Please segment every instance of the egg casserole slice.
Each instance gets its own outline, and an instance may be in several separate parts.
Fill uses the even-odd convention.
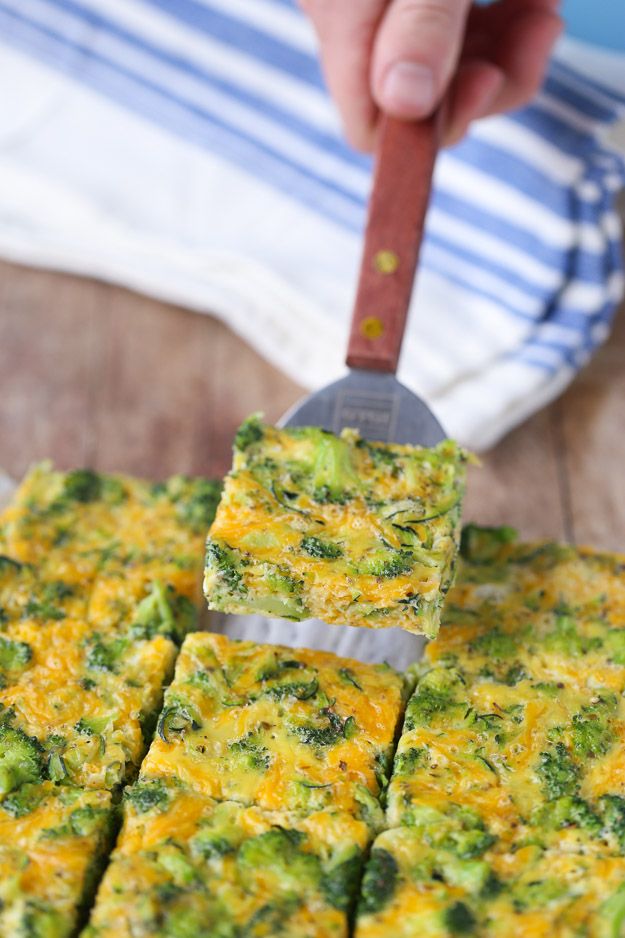
[[[177,477],[157,485],[123,476],[109,476],[84,470],[61,474],[42,464],[27,476],[0,524],[0,768],[0,798],[20,784],[46,778],[89,788],[114,788],[136,773],[161,702],[163,685],[171,678],[178,643],[196,623],[201,587],[203,540],[217,500],[219,484]]]
[[[377,860],[388,865],[395,885],[375,910],[365,897],[375,878],[375,863],[365,880],[358,938],[371,938],[392,927],[393,935],[508,935],[619,936],[625,917],[625,895],[619,890],[625,870],[625,654],[625,586],[623,558],[551,543],[518,544],[511,529],[486,530],[471,526],[465,529],[457,584],[450,593],[439,637],[428,645],[416,691],[409,702],[388,791],[387,822],[392,829],[377,845],[392,844]]]
[[[314,615],[328,623],[357,625],[375,628],[397,626],[433,637],[437,632],[444,597],[452,581],[465,479],[466,454],[450,440],[432,449],[368,442],[352,430],[344,430],[340,437],[312,427],[277,429],[251,417],[241,426],[235,438],[234,459],[207,543],[205,590],[210,608],[237,613],[259,613],[298,621]]]
[[[0,803],[0,937],[5,938],[67,938],[74,934],[82,913],[86,911],[111,846],[113,816],[110,793],[103,791],[84,791],[71,786],[58,786],[46,781],[24,785]]]
[[[387,783],[396,729],[404,707],[407,685],[403,676],[386,665],[369,665],[321,651],[258,644],[250,641],[230,641],[222,635],[195,633],[186,637],[176,668],[175,679],[166,692],[158,732],[142,765],[142,774],[172,778],[218,800],[232,800],[255,805],[267,811],[286,810],[302,816],[327,807],[366,821],[374,832],[384,823],[378,798]]]
[[[225,938],[259,938],[278,935],[287,938],[348,938],[348,918],[355,902],[368,835],[366,824],[333,811],[322,811],[303,819],[284,812],[268,813],[232,802],[219,802],[167,780],[145,778],[126,791],[124,806],[124,825],[110,865],[101,884],[92,918],[82,938],[133,938],[140,935],[156,937],[216,935]]]

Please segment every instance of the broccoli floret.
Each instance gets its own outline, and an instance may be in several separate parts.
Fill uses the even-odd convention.
[[[17,818],[25,816],[35,809],[41,802],[44,796],[44,793],[41,786],[36,783],[27,783],[21,785],[18,790],[13,792],[9,795],[1,802],[0,807],[12,817]]]
[[[361,889],[361,895],[359,905],[359,915],[374,914],[382,910],[392,898],[395,891],[399,870],[395,858],[386,850],[379,848],[374,848],[366,867]]]
[[[538,810],[532,818],[532,822],[537,826],[549,829],[560,829],[570,827],[578,827],[595,834],[599,832],[603,826],[601,819],[588,803],[578,796],[573,795],[559,798]]]
[[[463,902],[457,901],[446,908],[442,914],[443,924],[450,934],[455,935],[468,935],[473,933],[477,923],[473,914],[467,905]]]
[[[206,563],[212,569],[217,571],[219,580],[223,583],[229,593],[242,594],[248,592],[243,580],[243,576],[238,568],[236,557],[232,550],[226,546],[221,545],[209,538],[206,547]]]
[[[130,629],[132,637],[150,640],[157,635],[163,635],[179,643],[183,640],[184,636],[195,627],[197,619],[197,610],[194,604],[188,597],[177,593],[171,585],[165,586],[159,580],[155,580],[148,595],[138,604]]]
[[[354,845],[341,851],[338,857],[334,858],[332,864],[324,872],[321,886],[324,896],[333,907],[349,915],[351,914],[360,883],[363,861],[363,853],[358,846]]]
[[[330,541],[325,541],[313,536],[305,536],[301,542],[300,549],[309,555],[315,558],[332,560],[337,559],[342,556],[343,552],[338,545]]]
[[[62,581],[53,581],[42,585],[37,594],[31,596],[25,607],[24,616],[59,621],[65,618],[65,612],[57,605],[74,594],[74,587]]]
[[[561,615],[557,617],[554,631],[547,634],[544,639],[544,645],[548,650],[568,656],[576,656],[585,655],[590,651],[601,647],[602,643],[601,639],[597,637],[584,637],[578,633],[575,621],[567,615]]]
[[[395,757],[393,768],[393,773],[399,775],[411,775],[421,769],[427,764],[428,758],[427,748],[422,747],[412,747],[406,751],[399,754]]]
[[[126,789],[124,799],[130,803],[139,814],[143,814],[154,808],[158,808],[163,812],[167,807],[170,800],[170,794],[165,785],[161,779],[154,779],[152,780],[144,780],[136,782],[132,787]]]
[[[416,726],[429,725],[437,716],[455,716],[464,715],[467,709],[467,704],[462,699],[462,689],[465,683],[459,672],[453,668],[435,668],[424,675],[407,707],[405,722],[405,729],[409,731],[414,730]]]
[[[514,907],[520,911],[530,908],[543,907],[565,895],[569,891],[565,882],[551,878],[547,878],[543,880],[521,883],[512,887],[512,899]]]
[[[311,494],[315,501],[322,503],[328,502],[344,504],[360,491],[361,483],[352,463],[350,449],[346,441],[328,432],[315,428],[316,442],[312,480],[313,490]]]
[[[75,835],[81,837],[87,837],[102,828],[110,816],[108,809],[94,806],[95,805],[85,805],[74,810],[70,815],[69,820],[70,828]]]
[[[0,795],[6,794],[26,782],[40,781],[43,776],[43,770],[42,747],[38,740],[25,734],[22,730],[11,726],[9,721],[11,714],[9,710],[0,726]]]
[[[473,524],[467,524],[463,529],[461,537],[460,553],[463,558],[474,564],[489,564],[497,560],[502,548],[516,540],[519,535],[514,528],[507,526],[488,528]]]
[[[499,626],[495,626],[489,631],[480,635],[470,643],[470,648],[477,654],[485,656],[494,661],[499,661],[513,657],[517,653],[518,647],[514,638],[501,630]]]
[[[269,768],[271,758],[267,748],[263,746],[258,732],[250,731],[247,735],[240,739],[230,743],[228,747],[230,751],[242,755],[242,761],[246,769],[251,770],[265,770]]]
[[[414,565],[414,559],[410,550],[396,550],[379,552],[372,556],[365,558],[357,564],[356,573],[363,575],[379,576],[387,578],[394,578],[410,572]],[[408,604],[420,602],[421,596],[416,596],[409,599]]]
[[[284,890],[301,888],[301,883],[305,882],[313,888],[321,884],[322,874],[320,861],[314,854],[305,852],[300,848],[305,835],[297,831],[276,826],[271,830],[245,841],[238,852],[237,861],[238,870],[244,876],[248,870],[254,873],[260,869],[273,871],[279,874],[281,884]]]
[[[581,760],[592,758],[607,753],[612,746],[616,738],[615,732],[599,719],[585,718],[577,713],[573,718],[572,733],[572,747],[574,756]]]
[[[121,638],[108,643],[95,639],[88,647],[86,658],[86,664],[89,669],[103,671],[113,671],[120,656],[127,646],[127,642]]]
[[[599,806],[602,813],[605,825],[615,838],[620,846],[621,850],[625,850],[625,798],[618,795],[602,795],[599,800]]]
[[[234,442],[234,449],[244,452],[254,444],[260,442],[263,438],[263,429],[261,420],[259,414],[253,414],[242,422],[235,435]]]
[[[312,722],[295,724],[292,729],[295,733],[305,744],[317,747],[325,747],[335,745],[344,735],[344,724],[340,716],[327,706],[317,714],[318,725]]]
[[[30,645],[24,642],[10,640],[0,636],[0,669],[9,670],[19,670],[24,668],[30,661],[32,657],[32,649]]]
[[[102,477],[97,473],[89,469],[81,469],[68,473],[65,477],[63,484],[62,497],[65,499],[82,503],[86,503],[94,501],[101,497],[102,487]]]
[[[576,793],[579,787],[580,768],[574,764],[568,751],[562,742],[558,742],[553,751],[540,753],[540,761],[537,769],[537,773],[542,782],[544,792],[549,801],[568,795],[572,795]]]

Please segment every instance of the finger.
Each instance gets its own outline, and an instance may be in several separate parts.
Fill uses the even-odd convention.
[[[351,0],[300,0],[300,4],[311,19],[320,41],[320,56],[327,85],[338,107],[347,137],[351,144],[358,149],[369,150],[373,147],[377,108],[371,93],[369,73],[371,57],[375,34],[388,0],[360,0],[356,3]]]
[[[385,14],[375,39],[371,76],[373,96],[380,108],[397,117],[407,119],[417,119],[428,115],[440,100],[449,83],[459,58],[470,0],[393,0]]]
[[[465,134],[471,121],[484,116],[489,113],[495,101],[506,83],[505,75],[498,67],[488,61],[469,61],[461,63],[449,95],[448,113],[443,138],[443,146],[451,146],[460,141]]]
[[[524,105],[534,96],[541,86],[550,53],[563,25],[560,17],[550,10],[530,9],[520,13],[509,21],[502,34],[493,58],[506,76],[506,82],[492,105],[491,113],[517,108]]]

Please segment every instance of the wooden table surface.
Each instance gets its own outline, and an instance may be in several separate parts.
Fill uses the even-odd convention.
[[[241,418],[259,409],[272,421],[300,396],[303,390],[273,368],[218,321],[96,281],[0,263],[0,467],[18,479],[32,462],[50,457],[61,468],[86,465],[103,470],[119,470],[160,478],[172,473],[219,475],[228,470],[232,435]],[[625,414],[625,309],[618,315],[611,338],[561,398],[526,422],[483,458],[483,468],[471,470],[464,518],[491,524],[506,523],[516,526],[524,537],[549,536],[625,552]]]

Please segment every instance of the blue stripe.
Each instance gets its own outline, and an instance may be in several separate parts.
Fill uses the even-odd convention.
[[[593,283],[602,283],[604,279],[604,254],[582,251],[575,245],[569,249],[556,248],[543,241],[538,234],[518,227],[508,220],[448,193],[439,187],[433,192],[432,204],[448,214],[459,218],[499,239],[504,243],[509,244],[532,256],[539,258],[544,265],[560,271],[570,271],[575,270],[576,278]]]
[[[156,7],[170,16],[183,22],[235,48],[318,88],[324,88],[323,77],[316,57],[296,49],[239,19],[228,16],[222,12],[205,6],[192,0],[142,0],[146,5]]]
[[[513,153],[496,144],[468,136],[456,152],[462,162],[507,185],[511,185],[525,194],[539,205],[548,208],[554,213],[565,219],[570,217],[570,206],[571,190],[569,185],[556,182],[544,172]]]
[[[616,106],[610,108],[590,96],[581,92],[552,74],[547,75],[544,87],[547,92],[576,110],[586,117],[599,122],[610,123],[615,120],[618,115]]]
[[[575,80],[575,84],[582,82],[587,88],[589,94],[593,92],[615,102],[621,106],[625,106],[625,92],[621,93],[614,88],[606,86],[595,80],[590,78],[585,74],[582,76],[572,68],[560,61],[551,61],[549,68],[549,73],[555,76],[559,74],[565,79],[567,78]]]
[[[182,101],[138,75],[100,56],[89,49],[73,43],[41,24],[34,23],[0,3],[0,16],[4,13],[7,29],[2,38],[71,77],[79,75],[82,82],[122,105],[147,117],[157,124],[193,143],[214,152],[243,169],[256,175],[291,197],[295,192],[302,203],[354,232],[361,232],[364,216],[363,202],[287,159],[284,155],[238,131],[233,132],[227,123],[195,106]],[[23,25],[22,35],[9,27],[17,22]],[[163,104],[173,105],[180,113],[163,110]],[[150,93],[138,99],[136,93],[139,88]]]
[[[236,85],[206,68],[201,68],[129,31],[112,20],[90,10],[75,0],[45,0],[49,5],[57,7],[82,20],[88,20],[92,26],[132,46],[154,58],[154,70],[157,75],[161,62],[230,96],[252,108],[257,112],[274,120],[284,127],[328,153],[338,157],[349,165],[368,170],[371,164],[370,158],[356,152],[336,135],[325,133],[264,98],[260,97],[241,85]],[[346,196],[347,190],[341,189]]]

